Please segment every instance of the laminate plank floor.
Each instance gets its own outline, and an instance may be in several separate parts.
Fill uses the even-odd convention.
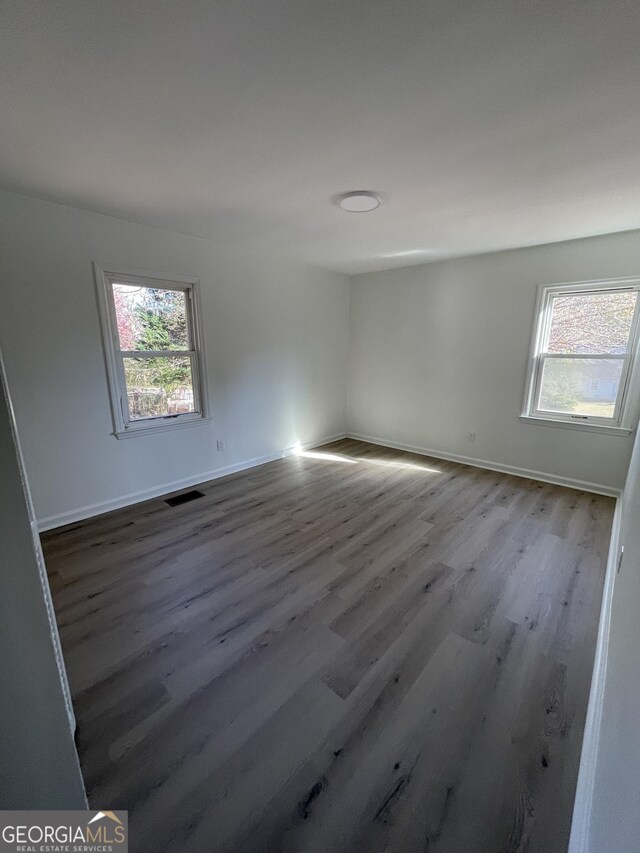
[[[43,543],[78,723],[79,754],[92,807],[129,809],[131,848],[136,853],[392,853],[566,853],[593,661],[614,503],[613,499],[346,439],[199,486],[205,497],[171,508],[160,498],[45,534]]]

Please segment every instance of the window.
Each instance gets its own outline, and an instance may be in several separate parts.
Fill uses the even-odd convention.
[[[630,430],[629,381],[633,366],[638,330],[640,279],[540,287],[523,417],[566,425]]]
[[[106,270],[95,266],[115,434],[121,437],[201,422],[205,417],[203,371],[198,323],[197,282],[191,279],[174,279]]]

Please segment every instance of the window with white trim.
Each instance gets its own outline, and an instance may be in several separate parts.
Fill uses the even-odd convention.
[[[95,266],[115,434],[120,437],[195,423],[205,418],[203,369],[198,321],[197,280],[166,278],[102,269]]]
[[[524,417],[568,424],[599,427],[630,428],[629,387],[637,346],[640,306],[640,279],[540,286],[525,401]]]

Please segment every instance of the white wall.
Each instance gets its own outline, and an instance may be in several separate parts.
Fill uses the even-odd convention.
[[[521,412],[536,293],[539,284],[636,275],[640,273],[640,231],[472,257],[352,277],[351,283],[348,427],[352,432],[396,443],[463,456],[615,489],[623,487],[633,439],[519,422]],[[476,444],[467,442],[467,433],[477,432]]]
[[[315,441],[343,431],[345,419],[348,318],[348,278],[242,250],[69,207],[0,192],[0,337],[37,516],[50,524],[71,521],[80,513],[93,514],[134,493],[158,490],[175,481],[198,482],[217,469],[278,452],[296,443]],[[120,441],[113,437],[91,262],[200,277],[202,284],[203,325],[213,423]],[[225,439],[226,451],[216,452],[217,438]]]
[[[586,843],[574,849],[592,853],[611,851],[618,853],[636,853],[640,848],[640,811],[638,804],[640,787],[640,622],[640,439],[636,439],[627,481],[623,495],[619,543],[625,550],[622,567],[616,576],[611,610],[605,682],[593,786],[590,821]]]
[[[618,489],[623,485],[632,439],[520,423],[519,419],[536,290],[538,283],[639,274],[640,232],[634,232],[468,258],[352,277],[350,290],[347,278],[244,250],[9,193],[0,193],[0,335],[37,515],[51,525],[207,477],[229,466],[273,455],[298,441],[313,442],[349,429],[357,434]],[[201,277],[212,423],[123,441],[113,438],[91,263],[97,262]],[[345,416],[347,362],[349,366],[349,400]],[[225,439],[227,450],[216,452],[217,438]],[[478,433],[475,445],[465,441],[470,431]]]
[[[0,718],[0,809],[86,809],[85,795],[63,690],[66,681],[56,645],[49,596],[40,549],[32,524],[28,494],[23,486],[23,475],[0,358],[0,469],[2,480],[0,492]]]

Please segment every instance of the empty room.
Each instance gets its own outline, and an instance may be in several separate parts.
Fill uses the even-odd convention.
[[[4,0],[0,16],[0,850],[64,853],[640,853],[640,440],[640,7],[635,0],[296,0]]]

